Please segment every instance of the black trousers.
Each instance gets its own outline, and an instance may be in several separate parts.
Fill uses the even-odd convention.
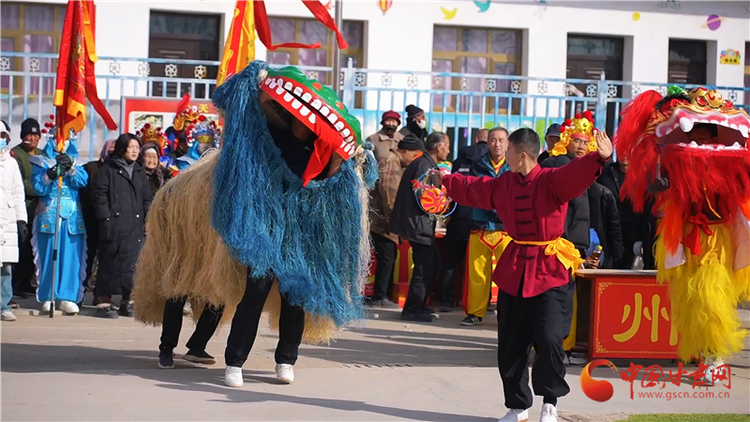
[[[373,301],[387,299],[388,289],[392,278],[397,251],[396,243],[376,233],[371,233],[374,248],[377,261],[372,299]]]
[[[547,399],[562,397],[569,393],[570,389],[565,379],[564,350],[562,344],[570,329],[573,309],[573,297],[575,290],[575,282],[571,280],[568,284],[547,291],[535,297],[527,298],[512,296],[500,290],[498,300],[498,365],[503,384],[505,399],[505,406],[510,409],[527,409],[532,406],[533,398],[529,383],[528,365],[532,344],[535,349],[536,357],[532,368],[531,379],[534,393]]]
[[[88,289],[88,282],[92,279],[94,263],[97,254],[99,238],[98,233],[98,229],[91,229],[87,226],[86,241],[87,246],[86,269],[86,276],[83,282],[85,288]]]
[[[31,241],[34,216],[30,215],[28,217],[29,223],[27,223],[28,234],[26,240],[19,244],[19,262],[14,265],[12,276],[12,285],[15,292],[35,293],[35,288],[32,288],[31,281],[34,276],[36,269],[34,261],[33,252]]]
[[[170,352],[177,346],[182,325],[183,319],[183,309],[187,300],[186,296],[178,299],[171,299],[166,302],[163,317],[160,351],[165,351]],[[215,332],[223,314],[223,307],[217,308],[210,306],[206,306],[199,319],[194,332],[190,338],[186,345],[189,351],[205,351],[208,342]]]
[[[465,270],[466,255],[468,240],[450,240],[448,245],[447,262],[447,266],[441,288],[441,295],[442,297],[441,304],[445,306],[452,306],[458,302],[456,299],[456,289],[457,285],[463,285]],[[463,283],[457,283],[460,279]]]
[[[251,277],[248,270],[248,278],[244,296],[238,305],[233,320],[225,351],[226,366],[242,367],[247,359],[255,340],[264,304],[273,284],[273,278],[257,279]],[[279,340],[275,354],[275,360],[277,364],[287,364],[294,365],[298,357],[298,352],[304,329],[305,313],[302,307],[291,305],[286,296],[282,294],[279,327]]]
[[[440,269],[442,261],[439,251],[433,239],[433,244],[427,245],[412,243],[412,254],[414,267],[407,297],[403,311],[405,313],[416,312],[425,307],[428,294],[431,290],[433,277]]]

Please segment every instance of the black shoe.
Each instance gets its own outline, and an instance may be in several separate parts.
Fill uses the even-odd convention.
[[[25,299],[29,297],[30,296],[28,293],[21,290],[14,290],[13,292],[13,296],[16,297],[23,299]]]
[[[422,322],[432,322],[433,318],[430,313],[416,312],[402,312],[400,319],[407,321]]]
[[[203,350],[198,351],[196,350],[189,350],[188,353],[183,356],[183,359],[190,362],[195,363],[207,365],[213,365],[216,363],[216,359],[212,356],[207,353]]]
[[[401,307],[397,304],[393,302],[388,299],[380,299],[378,300],[374,300],[370,301],[369,306],[373,307],[384,308],[399,308]]]
[[[19,304],[16,302],[12,300],[10,300],[8,304],[11,309],[19,309]]]
[[[460,323],[460,325],[465,326],[472,326],[479,325],[482,323],[483,319],[479,317],[477,317],[473,315],[468,315],[467,317],[463,319]]]
[[[425,304],[418,309],[418,312],[427,314],[434,315],[438,313],[433,309]]]
[[[440,312],[443,313],[448,313],[452,312],[455,308],[454,306],[450,305],[441,305],[439,309]]]
[[[117,312],[120,316],[129,317],[133,317],[134,313],[133,305],[131,301],[127,303],[121,305]]]
[[[171,369],[175,367],[174,360],[174,353],[171,351],[160,351],[159,356],[158,368],[163,369]]]
[[[96,317],[108,319],[117,319],[118,315],[117,308],[110,306],[104,306],[102,307],[97,307],[94,316]]]

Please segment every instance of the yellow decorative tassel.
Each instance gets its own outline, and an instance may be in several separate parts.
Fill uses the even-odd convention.
[[[746,331],[741,329],[737,310],[738,302],[748,295],[750,267],[738,272],[733,271],[734,248],[731,229],[728,225],[716,224],[709,227],[714,233],[710,235],[701,232],[701,256],[695,256],[686,248],[686,264],[667,270],[664,266],[667,254],[665,246],[661,238],[657,239],[655,250],[659,282],[669,282],[670,296],[673,312],[673,320],[681,337],[678,352],[680,359],[687,361],[700,355],[727,357],[742,350]],[[687,225],[685,234],[693,227]]]

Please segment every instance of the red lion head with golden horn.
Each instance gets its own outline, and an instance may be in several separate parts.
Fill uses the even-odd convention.
[[[670,86],[665,97],[654,90],[644,92],[625,107],[616,137],[617,155],[629,159],[629,173],[620,195],[631,200],[636,211],[642,211],[646,199],[651,195],[647,191],[649,184],[654,181],[658,164],[663,175],[668,175],[669,189],[656,195],[655,212],[662,211],[663,217],[660,232],[664,234],[668,249],[675,249],[682,236],[682,226],[708,207],[716,220],[731,221],[740,210],[750,218],[750,151],[748,147],[748,132],[750,128],[750,116],[743,110],[738,109],[718,92],[700,87],[687,92],[680,87]]]

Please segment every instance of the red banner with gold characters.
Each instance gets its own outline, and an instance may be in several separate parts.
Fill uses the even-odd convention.
[[[678,333],[672,321],[671,304],[669,300],[668,284],[658,284],[655,279],[626,279],[614,277],[597,277],[592,286],[594,299],[592,316],[595,320],[592,326],[592,357],[677,359]]]
[[[114,131],[118,127],[97,95],[95,72],[95,64],[97,60],[94,37],[94,24],[93,20],[94,2],[77,0],[68,2],[61,40],[56,82],[56,87],[53,104],[56,108],[56,136],[58,144],[58,150],[62,149],[62,144],[69,136],[71,130],[78,134],[83,130],[86,120],[86,98],[90,101],[93,107],[102,118],[107,128]]]

